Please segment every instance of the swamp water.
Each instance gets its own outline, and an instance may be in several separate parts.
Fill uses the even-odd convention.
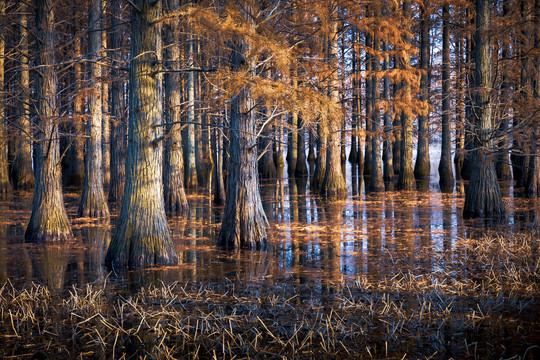
[[[306,180],[281,179],[261,184],[264,207],[271,225],[267,250],[226,252],[214,245],[223,208],[214,206],[204,190],[188,195],[190,211],[183,215],[168,215],[179,259],[178,266],[117,273],[108,271],[103,263],[113,226],[75,219],[79,195],[73,191],[64,195],[76,241],[67,245],[24,244],[24,230],[31,211],[31,194],[19,194],[0,202],[0,281],[5,284],[0,293],[3,315],[0,333],[0,355],[6,357],[85,358],[283,358],[424,358],[536,358],[540,353],[540,260],[539,241],[540,203],[517,196],[509,183],[502,187],[508,214],[505,222],[497,223],[463,220],[461,215],[464,199],[462,184],[451,193],[442,193],[432,184],[422,184],[417,191],[366,193],[362,177],[349,177],[349,197],[346,201],[328,203],[310,193]],[[111,207],[113,225],[120,209]],[[42,308],[45,301],[47,311],[28,310]]]

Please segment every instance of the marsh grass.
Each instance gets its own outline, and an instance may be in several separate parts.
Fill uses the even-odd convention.
[[[538,358],[540,338],[540,261],[538,233],[505,238],[495,236],[458,240],[454,251],[414,255],[434,264],[445,264],[429,270],[411,267],[408,254],[386,257],[393,268],[404,269],[382,278],[362,276],[349,281],[300,284],[289,281],[268,283],[225,280],[218,282],[161,284],[130,291],[123,282],[110,278],[100,283],[90,284],[55,293],[37,282],[19,288],[8,281],[0,289],[0,355],[4,358],[55,358],[151,359],[206,358],[212,359],[287,358],[323,359],[328,358],[390,359],[425,358],[484,359],[488,358],[529,359]]]

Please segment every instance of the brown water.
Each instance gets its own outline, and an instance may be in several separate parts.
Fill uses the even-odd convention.
[[[390,276],[405,268],[414,269],[416,273],[429,273],[445,269],[445,259],[436,254],[452,254],[457,238],[480,237],[486,233],[496,233],[511,237],[518,233],[533,233],[538,236],[540,209],[538,201],[525,199],[515,195],[511,184],[504,184],[503,190],[508,216],[505,222],[497,224],[463,220],[461,215],[464,198],[463,186],[458,185],[453,193],[441,193],[434,185],[424,184],[416,191],[390,191],[382,193],[365,193],[362,178],[349,178],[350,195],[346,201],[327,203],[310,193],[306,181],[290,179],[269,181],[263,184],[261,189],[264,207],[271,225],[268,248],[264,251],[243,251],[225,252],[215,245],[223,208],[214,206],[206,189],[188,195],[190,209],[188,214],[178,216],[170,215],[169,220],[179,258],[179,266],[127,272],[119,274],[109,273],[103,263],[113,226],[97,224],[75,218],[79,195],[72,190],[66,194],[65,198],[76,241],[67,245],[45,245],[24,243],[24,230],[31,212],[31,194],[17,193],[11,198],[0,202],[0,282],[10,279],[15,285],[36,281],[58,290],[102,280],[107,276],[137,287],[162,281],[169,282],[239,280],[255,281],[270,285],[282,283],[306,284],[316,291],[336,282],[355,282],[360,276],[375,280]],[[117,205],[111,208],[113,225],[119,210]]]

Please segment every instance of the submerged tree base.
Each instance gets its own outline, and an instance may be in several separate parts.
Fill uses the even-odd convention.
[[[492,218],[494,219],[506,217],[506,212],[497,178],[493,164],[491,160],[483,157],[479,153],[475,161],[476,165],[473,170],[471,175],[471,179],[466,191],[465,201],[463,213],[463,217],[467,219],[472,218]]]

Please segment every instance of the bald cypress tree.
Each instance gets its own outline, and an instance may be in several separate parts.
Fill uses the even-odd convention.
[[[505,209],[492,158],[493,145],[492,140],[493,131],[492,116],[492,106],[490,97],[491,81],[491,44],[490,40],[491,20],[491,0],[477,0],[476,4],[475,61],[476,68],[475,72],[474,107],[475,121],[473,127],[476,145],[472,155],[473,164],[470,183],[466,191],[464,214],[464,218],[499,218],[505,216]]]
[[[31,242],[52,242],[68,240],[72,238],[71,226],[64,205],[62,193],[60,158],[58,135],[57,81],[55,67],[54,16],[54,0],[35,0],[38,57],[36,66],[40,66],[37,82],[37,112],[38,122],[37,131],[35,183],[32,212],[25,234],[25,240]]]
[[[89,64],[91,86],[91,90],[89,96],[89,115],[86,126],[87,128],[87,137],[85,161],[85,179],[78,214],[81,217],[91,217],[95,218],[104,217],[109,218],[109,213],[107,203],[103,187],[104,181],[103,177],[102,136],[102,101],[101,66],[96,60],[101,56],[102,48],[102,0],[92,0],[89,7],[89,31],[88,35],[89,39],[88,43],[89,57],[92,61]]]
[[[246,85],[237,92],[231,100],[231,114],[230,118],[231,136],[229,173],[224,214],[218,239],[218,243],[222,246],[229,249],[238,248],[256,249],[265,247],[267,240],[266,230],[268,226],[268,221],[262,205],[259,189],[256,136],[257,117],[253,108],[254,102],[249,89]],[[232,53],[232,70],[241,72],[246,71],[253,71],[253,61],[246,60],[246,53],[249,47],[242,40],[237,38],[234,42]]]
[[[126,181],[120,214],[106,257],[106,263],[113,266],[130,267],[176,264],[177,258],[165,212],[162,177],[162,95],[160,66],[161,60],[161,30],[158,20],[161,15],[161,0],[135,0],[132,5],[131,18],[131,53],[129,90],[130,94],[128,132],[129,141],[128,145],[126,169]]]

